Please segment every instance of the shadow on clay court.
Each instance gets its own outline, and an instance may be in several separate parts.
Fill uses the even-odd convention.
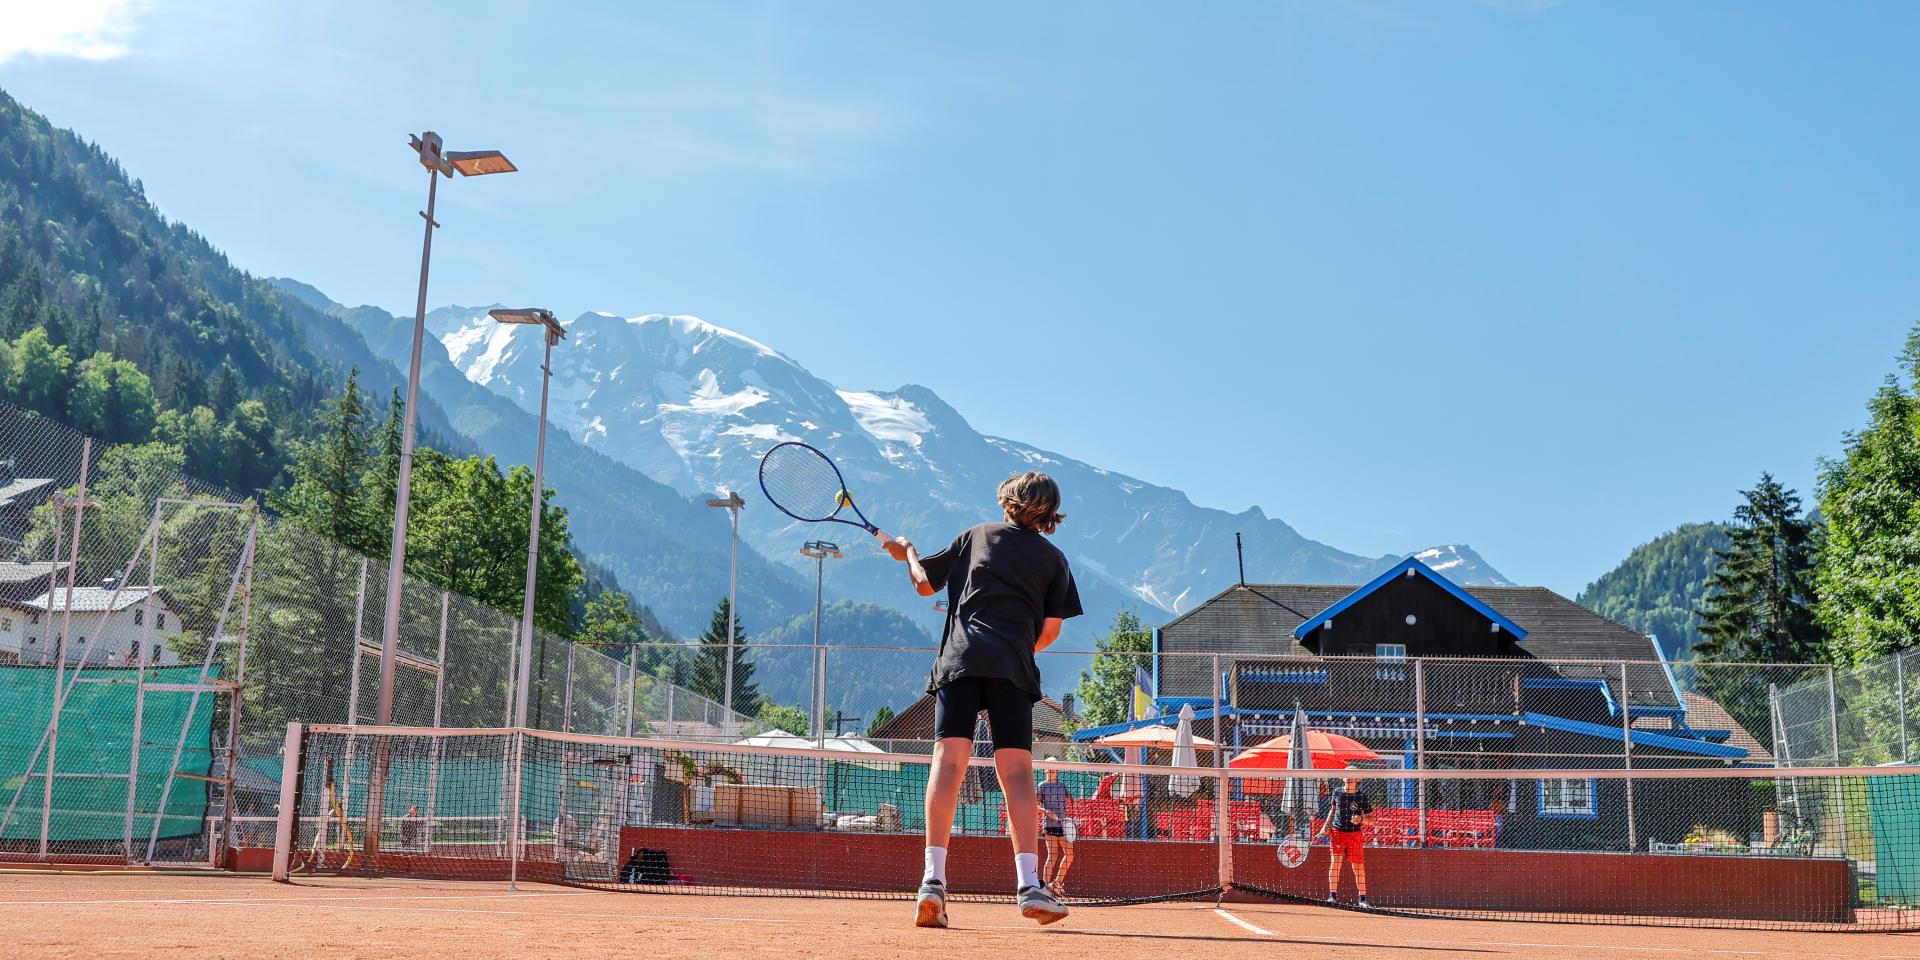
[[[1249,938],[1243,937],[1197,934],[1177,934],[1054,928],[1045,932],[1048,936],[1102,937],[1129,940],[1158,940],[1194,942],[1247,943]],[[1353,941],[1296,939],[1279,937],[1261,937],[1258,942],[1282,946],[1316,946],[1428,952],[1491,953],[1499,951],[1467,947],[1416,947],[1398,943],[1377,943]]]

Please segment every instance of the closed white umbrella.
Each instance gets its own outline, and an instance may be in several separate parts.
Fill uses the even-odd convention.
[[[1175,733],[1172,755],[1172,765],[1178,767],[1190,767],[1199,766],[1192,727],[1195,713],[1190,705],[1183,705],[1180,711],[1178,723]],[[1192,797],[1200,788],[1200,778],[1192,775],[1177,775],[1170,778],[1169,789],[1172,793],[1182,797]]]

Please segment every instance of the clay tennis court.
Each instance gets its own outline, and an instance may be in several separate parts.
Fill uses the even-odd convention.
[[[499,883],[319,878],[284,886],[257,877],[49,873],[0,873],[0,944],[16,957],[147,957],[164,955],[261,958],[480,957],[559,958],[623,955],[665,958],[939,957],[943,960],[999,960],[1043,951],[1050,960],[1103,960],[1137,956],[1271,959],[1281,949],[1290,957],[1440,958],[1637,957],[1647,956],[1912,958],[1920,955],[1920,934],[1823,934],[1652,927],[1591,926],[1400,919],[1296,905],[1204,902],[1080,908],[1062,924],[1042,929],[1020,918],[1012,906],[955,903],[952,930],[919,930],[908,925],[908,904],[897,901],[627,894],[532,884],[510,893]]]

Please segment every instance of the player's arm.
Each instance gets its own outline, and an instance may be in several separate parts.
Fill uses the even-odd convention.
[[[1064,621],[1062,618],[1045,618],[1040,632],[1035,642],[1035,652],[1043,651],[1057,639],[1062,629]]]
[[[898,546],[906,564],[910,578],[918,595],[925,597],[934,595],[937,591],[921,562],[922,558],[914,545],[904,537],[897,537],[893,543]]]

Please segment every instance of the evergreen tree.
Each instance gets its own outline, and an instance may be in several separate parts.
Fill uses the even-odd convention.
[[[754,666],[746,656],[747,635],[743,624],[736,622],[731,651],[726,645],[729,600],[722,598],[712,617],[708,628],[698,639],[698,651],[691,667],[689,689],[718,703],[725,703],[727,660],[730,654],[733,661],[733,687],[732,708],[737,713],[752,717],[760,715],[762,697],[753,678]]]
[[[358,385],[358,370],[350,372],[344,392],[319,415],[319,436],[297,445],[291,472],[293,480],[284,494],[276,499],[276,507],[312,531],[345,546],[377,555],[384,552],[385,542],[379,534],[379,523],[368,507],[361,490],[371,461],[365,401]]]
[[[896,714],[892,707],[888,705],[882,705],[875,710],[866,732],[867,736],[874,736],[875,732],[891,721]]]
[[[1796,663],[1812,662],[1822,649],[1822,634],[1813,617],[1814,599],[1815,526],[1800,512],[1800,498],[1764,472],[1755,487],[1742,493],[1746,501],[1736,509],[1727,549],[1715,552],[1716,569],[1708,584],[1708,595],[1700,611],[1702,639],[1695,658],[1704,661]]]
[[[1827,529],[1817,577],[1819,621],[1831,635],[1831,657],[1840,663],[1869,661],[1920,644],[1920,323],[1911,330],[1900,358],[1905,379],[1890,376],[1869,402],[1870,421],[1864,430],[1848,434],[1843,458],[1823,461],[1819,504]]]
[[[1089,670],[1082,673],[1075,695],[1084,726],[1102,726],[1122,722],[1128,719],[1128,706],[1134,684],[1136,667],[1148,665],[1146,658],[1139,655],[1152,652],[1153,631],[1131,610],[1123,610],[1117,615],[1107,635],[1096,640],[1096,652]]]
[[[231,413],[242,397],[239,375],[232,362],[232,357],[224,359],[212,383],[210,394],[210,405],[217,418],[224,421]]]

